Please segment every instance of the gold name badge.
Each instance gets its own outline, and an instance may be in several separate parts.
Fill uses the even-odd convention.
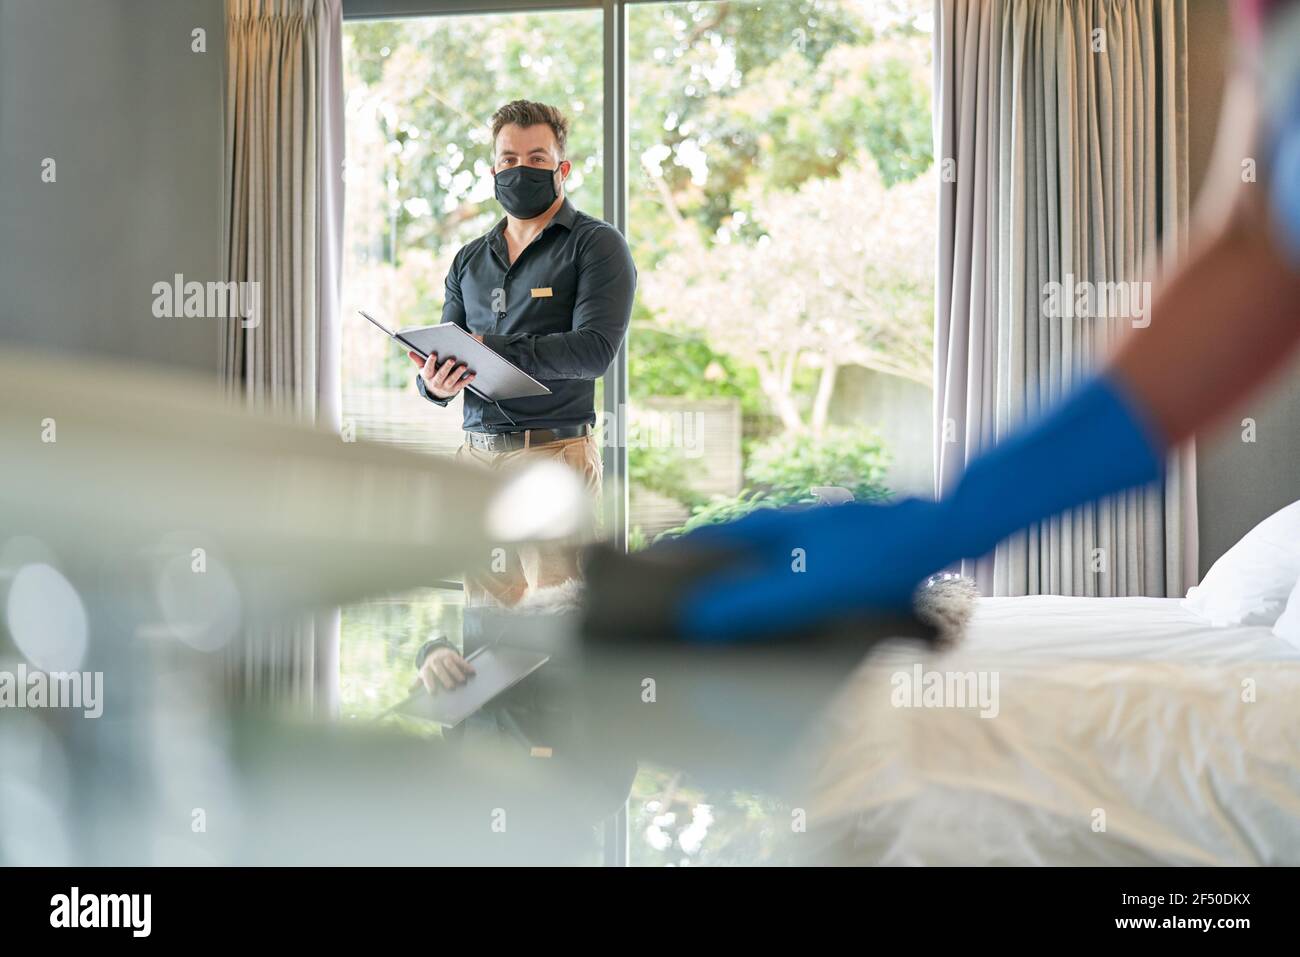
[[[550,298],[553,294],[552,287],[539,287],[530,289],[532,298]]]

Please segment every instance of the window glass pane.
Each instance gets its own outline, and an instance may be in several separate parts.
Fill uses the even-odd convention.
[[[490,119],[497,107],[515,98],[557,104],[570,119],[568,194],[578,208],[600,217],[603,212],[601,11],[583,10],[347,22],[344,26],[347,155],[342,347],[344,428],[357,438],[389,442],[432,454],[451,454],[462,441],[460,399],[442,409],[420,398],[413,387],[416,370],[403,351],[356,314],[362,308],[394,328],[439,323],[448,266],[459,247],[488,231],[503,214],[493,195]],[[342,626],[342,704],[344,715],[374,716],[400,699],[413,679],[412,660],[417,648],[434,633],[459,642],[462,598],[454,589],[434,589],[345,609]]]
[[[812,501],[818,486],[847,486],[859,500],[931,489],[931,390],[935,175],[931,145],[930,0],[785,0],[781,2],[663,3],[629,7],[629,237],[640,274],[638,303],[629,340],[631,538],[634,548],[682,525],[738,517],[757,495],[783,503]],[[758,794],[705,794],[670,769],[644,769],[631,805],[633,863],[758,863],[779,860],[791,831],[789,810]]]

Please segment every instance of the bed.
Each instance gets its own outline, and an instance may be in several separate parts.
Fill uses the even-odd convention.
[[[812,747],[814,769],[804,856],[809,862],[847,864],[1171,865],[1300,863],[1300,650],[1261,626],[1210,627],[1174,599],[1036,597],[980,599],[966,639],[950,651],[923,657],[899,647],[875,658],[852,678]],[[968,700],[961,708],[950,694],[939,708],[899,694],[930,672],[996,680],[996,715]]]

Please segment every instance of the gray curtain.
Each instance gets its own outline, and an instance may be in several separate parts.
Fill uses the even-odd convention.
[[[1104,358],[1118,337],[1135,324],[1132,318],[1054,318],[1043,314],[1048,283],[1137,281],[1156,278],[1186,246],[1188,216],[1186,0],[935,0],[935,148],[942,169],[936,314],[936,492],[948,491],[975,455],[1062,398]],[[1060,594],[1082,596],[1181,595],[1196,578],[1194,451],[1189,446],[1173,455],[1164,484],[1135,490],[1044,522],[1000,544],[995,552],[962,567],[988,595]]]
[[[227,0],[226,182],[228,210],[225,242],[227,281],[257,283],[259,311],[248,320],[226,323],[222,370],[230,392],[254,405],[338,431],[341,417],[339,333],[343,200],[343,108],[340,0]],[[228,672],[234,693],[270,705],[325,714],[336,713],[338,698],[338,612],[334,610],[265,628],[252,627],[232,653]]]

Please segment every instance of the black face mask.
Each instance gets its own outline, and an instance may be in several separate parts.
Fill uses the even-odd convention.
[[[495,173],[495,196],[508,213],[519,219],[532,219],[546,211],[559,196],[553,179],[559,169],[549,170],[524,166],[516,166]]]

